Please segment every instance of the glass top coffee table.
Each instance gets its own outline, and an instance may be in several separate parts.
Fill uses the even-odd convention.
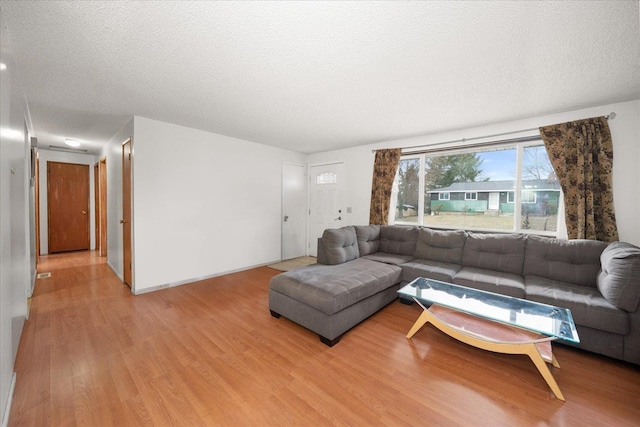
[[[559,364],[552,352],[551,341],[558,339],[574,343],[580,342],[570,310],[549,305],[424,278],[418,278],[398,291],[401,298],[414,300],[423,308],[423,312],[407,334],[407,338],[412,338],[418,330],[427,323],[431,323],[437,328],[451,337],[475,347],[490,351],[508,354],[525,354],[529,356],[557,398],[564,401],[565,399],[547,365],[548,362],[559,369]]]

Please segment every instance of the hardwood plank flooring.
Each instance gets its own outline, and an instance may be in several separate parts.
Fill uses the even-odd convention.
[[[94,251],[42,257],[38,272],[51,271],[52,277],[37,280],[29,319],[25,324],[16,363],[17,380],[9,426],[169,426],[401,425],[406,426],[565,426],[576,425],[631,426],[640,425],[640,367],[559,345],[553,347],[562,368],[552,370],[567,402],[556,399],[528,357],[501,355],[475,349],[453,340],[427,324],[411,341],[404,338],[421,309],[394,302],[346,334],[332,349],[322,344],[316,335],[284,318],[271,318],[268,308],[268,280],[280,272],[263,267],[134,297]]]

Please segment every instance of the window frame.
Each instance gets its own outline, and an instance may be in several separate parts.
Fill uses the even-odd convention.
[[[450,192],[438,192],[438,200],[450,201]],[[447,197],[444,197],[445,196]]]
[[[565,228],[559,223],[565,219],[557,215],[557,223],[555,231],[528,229],[522,227],[523,211],[523,205],[537,203],[537,196],[534,191],[534,202],[526,201],[522,195],[523,191],[531,191],[523,188],[523,176],[524,150],[528,147],[544,146],[542,139],[536,138],[521,142],[507,141],[503,144],[498,142],[459,147],[452,146],[440,149],[426,150],[415,153],[402,154],[401,160],[410,159],[419,159],[420,163],[419,188],[418,222],[395,220],[399,224],[415,225],[446,229],[466,229],[476,231],[498,232],[505,233],[509,232],[542,235],[552,237],[557,237],[560,230]],[[464,226],[450,226],[440,225],[436,226],[425,224],[425,208],[424,204],[425,186],[425,166],[427,157],[443,156],[468,153],[479,153],[496,150],[509,150],[514,148],[516,152],[515,165],[515,177],[514,182],[516,190],[512,191],[514,200],[506,202],[514,203],[513,218],[513,227],[509,230],[505,229],[479,228]],[[438,200],[449,201],[451,192],[438,192]],[[558,212],[563,212],[564,198],[560,189]],[[479,199],[467,199],[467,194],[472,192],[465,192],[465,200],[474,201]],[[443,200],[443,194],[447,194],[449,198]]]
[[[470,192],[465,192],[465,196],[464,200],[466,201],[468,200],[473,201],[477,201],[478,199],[478,192],[476,191],[472,191]],[[473,195],[475,197],[468,197],[469,195]]]

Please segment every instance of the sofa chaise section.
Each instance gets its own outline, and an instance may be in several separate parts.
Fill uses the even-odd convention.
[[[358,252],[355,230],[352,226],[336,230],[325,230],[318,259],[332,264],[330,265],[318,264],[277,275],[271,279],[269,293],[269,308],[274,317],[282,316],[318,334],[322,342],[330,346],[336,344],[345,332],[372,315],[397,298],[397,293],[401,277],[401,267],[358,257]]]

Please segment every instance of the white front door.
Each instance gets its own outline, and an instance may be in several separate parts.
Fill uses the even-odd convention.
[[[345,224],[344,169],[344,163],[335,163],[333,164],[319,165],[310,167],[309,179],[310,228],[309,237],[309,254],[313,256],[317,256],[317,239],[322,236],[325,229],[330,228],[338,228]]]
[[[489,193],[488,209],[491,210],[498,210],[499,208],[499,193],[495,192],[493,193]]]
[[[307,207],[306,199],[307,195],[306,190],[306,166],[283,163],[282,184],[282,260],[292,259],[306,255],[306,229]]]

